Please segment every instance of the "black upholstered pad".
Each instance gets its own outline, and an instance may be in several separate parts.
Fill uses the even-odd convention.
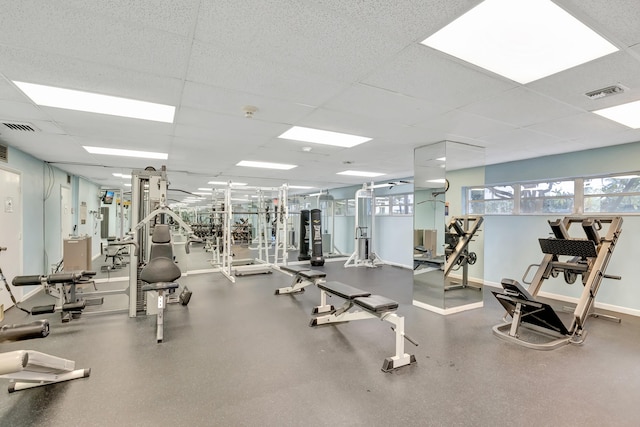
[[[367,297],[372,294],[369,292],[365,291],[340,282],[333,281],[322,284],[318,284],[318,287],[321,289],[345,299],[350,300],[359,297]]]
[[[12,281],[13,286],[25,286],[40,285],[41,283],[41,276],[37,275],[28,275],[26,276],[15,276]]]
[[[392,300],[382,296],[376,295],[372,295],[367,297],[358,297],[353,300],[355,304],[367,310],[378,313],[382,312],[395,311],[398,307],[398,302]]]
[[[74,272],[72,273],[56,273],[52,274],[47,277],[47,282],[51,284],[54,283],[63,283],[76,282],[82,276],[82,272]]]
[[[322,271],[314,270],[305,270],[297,273],[300,276],[307,279],[311,279],[322,278],[326,277],[326,273]]]
[[[157,224],[154,228],[152,239],[152,243],[168,243],[171,241],[171,237],[169,225],[165,224]]]
[[[157,291],[162,290],[175,289],[179,287],[179,284],[174,282],[160,282],[156,283],[148,284],[142,286],[142,290],[146,292],[147,291]]]
[[[140,279],[145,282],[149,283],[172,282],[181,277],[181,270],[170,258],[153,258],[149,262],[142,270],[140,274]]]
[[[284,271],[286,272],[293,273],[298,273],[303,271],[307,271],[311,270],[307,267],[299,266],[280,266],[279,268]]]
[[[573,256],[578,256],[583,258],[592,257],[597,257],[597,251],[595,243],[591,240],[573,239],[559,239],[551,238],[543,239],[538,239],[543,253],[547,254]]]

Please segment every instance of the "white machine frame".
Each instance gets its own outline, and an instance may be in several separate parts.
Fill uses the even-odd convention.
[[[363,184],[363,188],[356,191],[355,196],[355,223],[354,230],[355,246],[354,251],[344,264],[344,268],[351,267],[358,267],[362,266],[369,267],[376,267],[385,263],[375,252],[375,196],[374,189],[375,187],[373,183]],[[370,227],[363,227],[361,223],[361,216],[364,218],[368,217],[370,222]],[[361,248],[362,243],[368,245],[368,254],[363,254]],[[361,204],[368,206],[369,212],[361,212]],[[370,233],[363,235],[361,230],[370,228]],[[361,242],[366,239],[369,242]]]

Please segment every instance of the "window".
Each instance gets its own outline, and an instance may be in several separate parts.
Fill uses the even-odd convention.
[[[523,184],[520,187],[520,204],[519,209],[521,214],[556,213],[573,213],[574,209],[574,180],[569,181],[545,182]]]
[[[514,202],[515,186],[489,186],[487,187],[476,187],[468,189],[468,214],[514,214]]]
[[[334,214],[336,216],[345,216],[346,214],[346,200],[337,200],[335,201]]]
[[[492,215],[519,215],[560,214],[629,213],[640,214],[640,174],[630,174],[536,182],[506,184],[494,186],[470,187],[466,188],[466,210],[467,214]]]
[[[383,197],[375,197],[375,214],[376,216],[381,215],[389,215],[390,213],[390,197],[386,196],[381,196]]]
[[[401,195],[391,196],[391,215],[413,215],[413,194],[405,194]]]
[[[624,176],[615,176],[586,179],[584,181],[584,213],[610,213],[633,212],[640,212],[640,176],[636,175],[626,175]]]

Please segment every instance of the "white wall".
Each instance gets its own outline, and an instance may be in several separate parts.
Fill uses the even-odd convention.
[[[99,186],[80,177],[78,184],[78,211],[80,216],[82,209],[82,203],[86,202],[86,222],[82,225],[82,219],[78,215],[78,223],[77,234],[91,236],[92,238],[92,258],[96,258],[100,253],[101,244],[100,231],[100,221],[99,217],[100,207],[100,196],[102,193]],[[110,206],[115,206],[115,202],[114,204]]]

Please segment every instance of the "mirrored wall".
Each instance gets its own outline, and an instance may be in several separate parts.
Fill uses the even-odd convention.
[[[443,141],[416,149],[414,155],[414,236],[413,243],[414,265],[414,305],[443,314],[447,314],[482,306],[483,260],[484,240],[482,236],[483,217],[467,214],[465,188],[484,184],[484,148],[450,141]]]

